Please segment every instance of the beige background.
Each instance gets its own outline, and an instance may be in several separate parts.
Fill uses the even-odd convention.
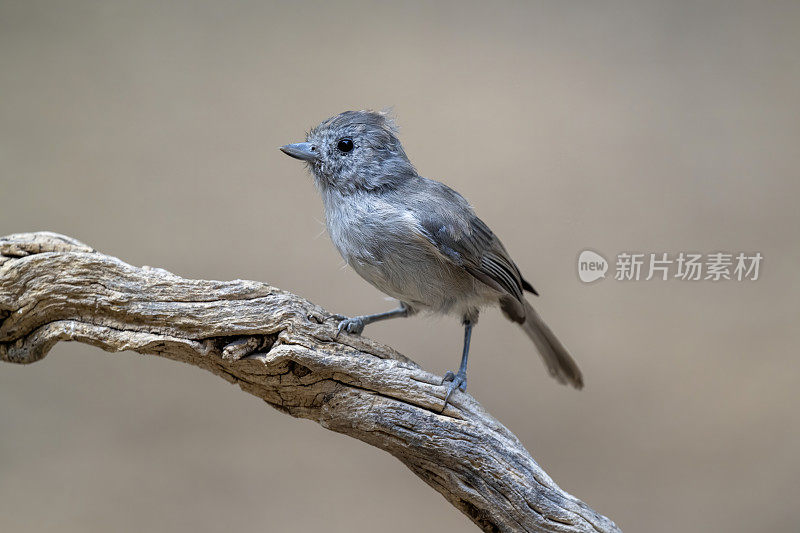
[[[330,115],[349,109],[394,105],[406,150],[421,172],[461,190],[499,235],[542,295],[537,306],[578,359],[586,375],[587,389],[577,393],[550,380],[524,335],[494,311],[485,313],[474,336],[469,391],[516,433],[560,485],[611,517],[626,531],[796,531],[800,520],[800,445],[798,323],[800,316],[798,181],[800,152],[800,7],[797,3],[500,3],[374,4],[292,3],[10,2],[0,0],[0,234],[36,230],[61,231],[136,265],[158,265],[186,277],[260,279],[300,294],[334,311],[351,314],[388,310],[390,302],[346,268],[323,233],[321,202],[302,166],[276,150]],[[207,373],[171,362],[132,354],[107,354],[83,345],[58,345],[44,362],[28,367],[0,365],[0,531],[386,531],[464,531],[471,523],[393,459],[368,446],[280,414]],[[575,257],[587,247],[613,258],[620,251],[761,251],[765,259],[759,282],[601,282],[586,286],[577,279]],[[369,327],[368,334],[392,345],[439,374],[458,363],[462,331],[454,319],[412,319]]]

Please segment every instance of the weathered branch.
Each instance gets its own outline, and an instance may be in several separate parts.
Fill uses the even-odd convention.
[[[237,280],[227,282],[184,279],[158,268],[138,268],[102,254],[73,239],[52,233],[31,233],[0,238],[0,360],[17,363],[31,363],[42,359],[58,341],[79,341],[113,352],[128,350],[170,358],[207,369],[291,416],[311,419],[330,429],[356,438],[391,453],[485,531],[608,532],[619,531],[613,522],[559,488],[531,457],[517,438],[466,393],[455,393],[445,411],[440,415],[445,390],[440,379],[392,349],[362,337],[345,334],[335,338],[336,317],[302,298],[258,282]]]

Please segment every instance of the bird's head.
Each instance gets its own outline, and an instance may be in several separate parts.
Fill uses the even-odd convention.
[[[305,142],[286,145],[280,148],[287,155],[308,163],[318,185],[323,191],[333,189],[343,193],[362,191],[374,191],[391,188],[416,175],[416,171],[409,161],[397,136],[396,126],[387,113],[368,111],[346,111],[324,121],[308,133]]]

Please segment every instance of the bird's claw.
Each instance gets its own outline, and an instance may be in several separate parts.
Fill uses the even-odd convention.
[[[448,371],[444,376],[441,385],[444,385],[445,382],[450,382],[442,410],[442,413],[447,405],[451,395],[457,388],[465,393],[467,386],[467,379],[466,372],[453,373],[452,371]]]
[[[341,320],[338,326],[336,335],[337,337],[343,331],[356,335],[360,335],[364,329],[365,325],[361,317],[352,317]]]

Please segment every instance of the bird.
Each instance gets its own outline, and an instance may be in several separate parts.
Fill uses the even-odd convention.
[[[583,388],[583,376],[576,362],[526,298],[525,292],[538,297],[538,292],[522,275],[501,241],[477,215],[464,197],[443,183],[420,176],[402,148],[394,118],[386,111],[359,110],[343,112],[325,120],[306,134],[306,140],[279,147],[283,153],[306,163],[323,200],[327,230],[333,243],[347,264],[367,282],[399,302],[397,309],[376,314],[339,318],[337,337],[342,331],[359,336],[368,324],[394,318],[411,316],[421,312],[457,316],[464,327],[464,338],[459,369],[444,375],[441,385],[448,383],[442,413],[455,390],[466,391],[468,357],[472,331],[483,308],[497,306],[506,318],[518,324],[534,343],[550,374],[559,382],[579,389]]]

